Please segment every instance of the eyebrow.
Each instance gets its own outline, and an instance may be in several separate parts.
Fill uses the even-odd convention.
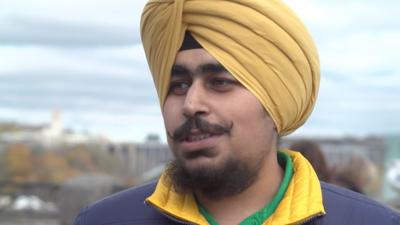
[[[187,75],[193,76],[194,73],[206,74],[209,73],[215,73],[228,72],[226,68],[224,66],[217,62],[218,63],[208,63],[199,65],[195,70],[196,71],[192,71],[189,69],[184,65],[180,64],[174,64],[171,70],[171,76],[189,76]]]
[[[178,64],[174,64],[171,70],[171,75],[172,77],[177,76],[185,76],[193,74],[191,72],[186,66]]]
[[[206,64],[200,65],[198,69],[200,69],[203,74],[210,73],[216,73],[227,72],[226,68],[222,65],[219,63],[208,63]]]

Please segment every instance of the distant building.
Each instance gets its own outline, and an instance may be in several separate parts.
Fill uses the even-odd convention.
[[[165,166],[172,158],[168,145],[164,143],[162,143],[157,135],[150,134],[147,138],[143,143],[128,143],[110,144],[108,148],[109,153],[115,155],[119,160],[122,164],[121,171],[117,171],[120,175],[122,174],[126,178],[132,178],[136,183],[140,183],[148,181],[159,177]]]
[[[351,155],[356,154],[364,156],[369,159],[374,163],[381,169],[384,169],[386,147],[385,143],[385,139],[382,137],[353,138],[348,137],[342,138],[326,137],[328,138],[306,138],[314,141],[320,145],[323,152],[328,160],[329,166],[333,166],[333,167],[342,165],[347,162]],[[281,141],[281,145],[284,147],[288,147],[293,143],[304,138],[292,138],[283,138]]]
[[[63,129],[61,118],[61,112],[55,109],[52,113],[52,118],[49,124],[35,125],[31,125],[12,123],[6,123],[0,124],[0,144],[4,146],[10,144],[17,143],[21,143],[29,145],[42,146],[47,148],[56,145],[74,144],[89,143],[108,143],[108,139],[103,136],[87,133],[77,133],[67,129]]]

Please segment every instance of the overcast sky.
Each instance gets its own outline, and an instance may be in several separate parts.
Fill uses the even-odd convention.
[[[165,138],[162,119],[156,95],[140,41],[139,32],[140,13],[146,1],[139,0],[0,0],[0,121],[12,121],[34,123],[48,123],[52,109],[61,110],[64,126],[79,131],[87,131],[106,135],[115,140],[140,141],[149,133],[156,133]],[[295,132],[295,135],[345,135],[400,134],[400,22],[397,18],[400,13],[400,1],[396,0],[318,0],[290,0],[285,1],[294,8],[310,29],[319,49],[322,69],[320,93],[314,112],[305,126]]]

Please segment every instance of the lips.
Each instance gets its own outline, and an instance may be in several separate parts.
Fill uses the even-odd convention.
[[[203,134],[205,133],[202,134],[190,135],[183,140],[187,142],[191,142],[200,141],[206,139],[212,136],[212,134],[208,133]]]
[[[194,117],[190,117],[171,134],[168,131],[167,133],[174,141],[178,143],[189,142],[189,143],[194,142],[205,141],[203,140],[213,139],[214,136],[220,136],[225,134],[229,135],[231,130],[233,126],[233,123],[228,124],[218,123],[211,123],[200,117],[197,113]]]
[[[219,137],[223,135],[221,134],[217,134],[200,132],[198,129],[193,129],[184,139],[179,142],[182,148],[185,152],[194,152],[215,147],[219,142]]]
[[[186,134],[188,135],[183,136],[181,140],[180,138],[180,142],[197,142],[205,140],[214,136],[220,135],[220,133],[212,132],[201,130],[197,128],[193,128]]]

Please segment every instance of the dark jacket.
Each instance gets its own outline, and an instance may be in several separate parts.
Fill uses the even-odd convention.
[[[167,216],[145,203],[145,199],[154,192],[156,183],[150,183],[150,184],[135,188],[131,188],[108,197],[82,210],[76,219],[74,225],[173,225],[186,224]],[[302,224],[306,225],[400,225],[400,214],[393,210],[361,195],[357,193],[325,183],[321,182],[324,206],[326,211],[326,215],[314,218]]]

